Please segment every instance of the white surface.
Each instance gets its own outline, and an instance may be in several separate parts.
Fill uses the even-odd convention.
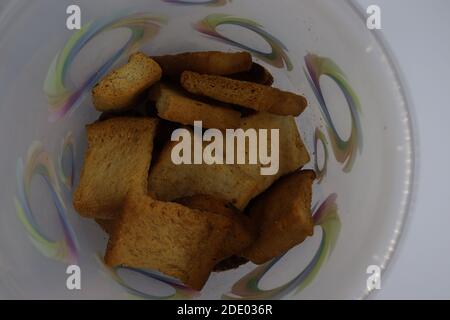
[[[371,4],[379,4],[382,11],[382,32],[396,57],[411,94],[418,126],[419,158],[419,173],[417,179],[417,189],[415,202],[397,251],[382,281],[382,290],[372,297],[378,299],[450,299],[450,231],[450,190],[449,186],[450,176],[450,126],[448,121],[450,117],[450,42],[448,36],[450,29],[450,0],[378,0],[374,1],[360,0],[358,2],[366,7]]]

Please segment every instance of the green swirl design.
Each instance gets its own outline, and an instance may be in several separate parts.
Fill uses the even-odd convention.
[[[194,28],[198,31],[210,37],[219,41],[248,51],[275,67],[280,68],[284,67],[289,71],[293,71],[293,65],[287,53],[287,47],[279,40],[263,29],[262,25],[252,20],[233,16],[224,14],[211,14],[206,17],[194,25]],[[235,25],[254,32],[262,37],[271,46],[271,52],[266,53],[255,49],[224,36],[217,31],[217,27],[221,25]]]
[[[285,284],[276,288],[269,290],[260,290],[259,283],[264,276],[276,265],[283,256],[277,258],[270,262],[258,267],[238,281],[232,288],[231,293],[223,295],[222,299],[280,299],[291,293],[297,294],[309,285],[315,278],[323,265],[331,254],[336,244],[341,228],[341,223],[338,215],[336,202],[337,194],[331,194],[316,210],[317,206],[312,209],[316,212],[313,217],[315,224],[320,226],[322,230],[322,239],[318,250],[311,261],[301,273],[292,280]]]
[[[357,154],[362,152],[363,142],[362,132],[360,119],[361,105],[358,97],[348,82],[346,77],[340,68],[331,59],[309,54],[305,57],[306,67],[305,73],[312,88],[319,102],[320,107],[326,123],[334,154],[338,162],[344,165],[343,172],[350,172],[355,162]],[[342,91],[347,101],[351,117],[352,126],[350,136],[348,140],[342,139],[339,135],[332,119],[320,85],[320,76],[327,76],[334,80]]]
[[[314,143],[315,161],[314,163],[316,175],[318,180],[318,183],[322,182],[322,181],[326,175],[327,171],[328,159],[329,157],[327,145],[328,144],[326,138],[324,134],[320,129],[316,128],[314,138]],[[324,163],[322,169],[319,168],[317,152],[318,152],[318,145],[319,141],[321,142],[324,150]]]

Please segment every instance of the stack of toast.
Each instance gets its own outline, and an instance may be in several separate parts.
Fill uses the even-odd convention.
[[[311,211],[312,185],[315,179],[314,172],[300,169],[311,160],[300,136],[295,120],[307,107],[307,100],[302,96],[272,87],[274,79],[267,69],[253,61],[251,55],[245,52],[231,53],[206,51],[154,57],[150,57],[142,53],[133,54],[125,65],[109,74],[94,87],[92,92],[94,108],[103,113],[96,122],[87,126],[88,146],[78,186],[73,197],[73,206],[81,216],[94,219],[109,236],[104,262],[111,267],[122,266],[153,269],[178,280],[197,291],[203,287],[212,271],[228,270],[248,261],[258,264],[262,264],[288,251],[314,232]],[[195,121],[202,121],[204,127],[222,130],[238,128],[247,129],[279,129],[279,169],[276,175],[260,175],[262,164],[174,164],[170,154],[175,145],[170,139],[171,132],[179,127],[191,130]]]

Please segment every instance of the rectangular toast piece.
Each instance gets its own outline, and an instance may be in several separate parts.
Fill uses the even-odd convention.
[[[160,66],[153,60],[142,53],[138,52],[130,56],[128,63],[105,76],[92,90],[92,99],[94,107],[99,111],[103,112],[108,111],[117,111],[129,108],[138,102],[142,94],[155,83],[160,80],[162,73]]]
[[[228,76],[229,78],[237,80],[250,82],[268,86],[270,86],[274,83],[274,79],[272,75],[266,68],[259,64],[254,62],[250,70],[245,72],[236,73]]]
[[[188,91],[194,94],[205,96],[220,101],[237,105],[258,111],[263,111],[280,115],[288,115],[297,116],[301,114],[307,106],[307,101],[305,97],[271,87],[250,82],[236,80],[220,76],[209,75],[201,74],[189,71],[184,71],[181,77],[181,85]]]
[[[256,165],[248,164],[239,165],[240,170],[249,176],[257,185],[254,196],[258,195],[264,191],[277,180],[281,177],[297,170],[304,166],[310,161],[310,157],[301,137],[294,117],[290,116],[282,116],[261,112],[241,119],[241,123],[240,127],[244,130],[253,129],[268,129],[268,141],[267,139],[268,154],[272,154],[271,145],[271,138],[270,129],[279,129],[279,169],[277,173],[273,175],[261,175],[261,168],[266,167],[259,162]],[[248,149],[245,157],[248,159]]]
[[[168,143],[153,164],[149,177],[149,190],[153,192],[159,200],[168,201],[199,194],[207,194],[227,201],[240,210],[244,209],[250,200],[265,190],[281,176],[292,172],[300,168],[310,161],[310,156],[300,137],[294,117],[286,117],[265,113],[258,113],[242,119],[240,128],[247,129],[279,129],[279,169],[278,174],[263,176],[260,171],[263,164],[238,164],[218,165],[208,165],[204,164],[200,165],[190,164],[174,165],[171,159],[171,152],[177,143],[173,142]],[[270,140],[268,145],[270,153]],[[235,158],[237,153],[235,149]]]
[[[186,285],[197,290],[201,290],[217,261],[220,254],[221,246],[231,225],[228,219],[219,215],[206,213],[198,210],[191,209],[176,203],[161,202],[153,199],[148,196],[131,193],[126,201],[123,212],[119,219],[109,240],[104,262],[110,267],[123,266],[156,270],[166,275],[177,279]]]
[[[119,117],[92,124],[87,126],[88,147],[85,156],[84,164],[81,173],[79,184],[73,196],[73,204],[75,209],[80,215],[91,218],[108,219],[115,219],[120,212],[126,195],[130,189],[143,192],[147,190],[148,172],[151,160],[154,136],[158,123],[158,119],[144,118],[135,118]]]
[[[187,70],[202,73],[216,75],[227,75],[247,71],[251,69],[252,63],[252,58],[250,54],[246,52],[239,52],[231,53],[215,51],[208,51],[204,52],[191,52],[172,55],[157,56],[152,58],[162,67],[163,75],[170,78],[179,77],[181,73]]]
[[[215,106],[199,101],[192,99],[180,89],[162,83],[150,90],[150,99],[156,102],[156,107],[158,111],[158,116],[166,120],[176,122],[185,125],[193,125],[195,121],[203,121],[203,128],[215,128],[220,129],[235,128],[239,125],[241,116],[239,112],[231,109],[219,106]]]
[[[255,231],[249,218],[241,212],[225,201],[208,195],[194,195],[194,196],[177,199],[176,202],[190,208],[220,215],[230,220],[232,227],[227,234],[226,240],[223,244],[222,250],[221,259],[225,259],[237,254],[239,254],[245,249],[250,246],[255,239]]]
[[[187,164],[175,165],[171,157],[172,149],[179,143],[175,142],[169,142],[164,146],[157,159],[154,160],[149,176],[149,192],[153,192],[158,200],[165,201],[173,201],[179,198],[193,196],[199,194],[206,194],[223,199],[232,204],[240,210],[244,209],[250,199],[254,196],[257,186],[255,181],[248,175],[240,170],[237,165],[217,164],[210,165],[204,164],[199,165],[193,164]]]
[[[304,241],[307,237],[312,235],[314,226],[311,211],[312,185],[315,179],[315,173],[312,171],[298,171],[279,180],[264,193],[254,200],[248,209],[251,217],[258,229],[258,233],[257,238],[253,244],[245,250],[243,256],[256,264],[262,264],[286,252],[293,247]]]

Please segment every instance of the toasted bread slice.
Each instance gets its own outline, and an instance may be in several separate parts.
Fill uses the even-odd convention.
[[[175,142],[168,142],[155,160],[150,171],[149,178],[149,191],[154,193],[157,199],[163,201],[173,201],[179,198],[193,196],[199,194],[207,194],[217,198],[223,199],[232,204],[240,210],[244,209],[248,202],[255,194],[257,187],[256,182],[236,165],[216,164],[211,165],[203,164],[202,165],[190,164],[175,165],[172,160],[171,156],[172,150],[177,143]]]
[[[182,72],[188,70],[206,74],[219,75],[228,75],[247,71],[251,69],[252,65],[252,58],[250,54],[246,52],[242,52],[230,53],[214,51],[208,51],[204,52],[193,52],[153,57],[154,60],[162,67],[163,75],[172,78],[180,76]]]
[[[92,93],[93,105],[99,111],[117,111],[131,107],[138,102],[144,91],[160,80],[162,73],[160,66],[153,60],[142,53],[136,53],[131,55],[128,63],[120,68],[110,73],[104,78],[93,88]]]
[[[216,263],[221,250],[221,246],[227,234],[223,230],[229,230],[231,224],[225,217],[215,214],[210,214],[197,210],[190,209],[179,204],[160,202],[149,197],[131,193],[126,202],[124,209],[110,238],[105,257],[106,264],[112,267],[123,266],[156,270],[166,275],[177,279],[193,289],[200,290],[208,278],[211,271]]]
[[[315,176],[314,171],[301,171],[292,174],[279,180],[263,194],[256,198],[249,208],[251,218],[257,226],[258,232],[256,241],[248,248],[244,252],[243,256],[257,264],[262,264],[286,252],[293,247],[303,242],[305,238],[313,234],[313,222],[311,212],[312,186]]]
[[[264,191],[277,180],[281,177],[297,170],[302,167],[310,161],[310,157],[308,151],[305,146],[299,133],[294,117],[290,116],[282,116],[262,112],[243,118],[242,118],[240,127],[244,130],[253,129],[268,129],[268,139],[267,144],[268,150],[268,154],[272,154],[271,145],[271,136],[270,129],[279,129],[279,150],[278,154],[279,158],[279,165],[278,172],[273,175],[261,175],[261,169],[268,166],[260,163],[253,165],[249,164],[239,165],[239,168],[253,180],[257,186],[254,196],[258,195]],[[248,159],[248,148],[247,150],[246,159]]]
[[[249,71],[243,72],[238,73],[230,75],[227,77],[237,80],[244,81],[261,84],[262,85],[270,86],[274,83],[274,79],[272,75],[266,68],[261,65],[257,63],[253,63],[251,68]]]
[[[149,190],[153,191],[158,199],[165,201],[172,201],[179,198],[202,194],[207,194],[227,201],[240,210],[244,209],[250,200],[265,190],[280,177],[296,170],[309,162],[310,158],[299,134],[294,118],[274,115],[267,113],[258,113],[246,118],[242,118],[240,128],[247,129],[279,129],[279,171],[274,175],[261,175],[261,169],[263,165],[259,163],[254,165],[249,164],[217,165],[185,165],[174,165],[171,158],[171,152],[176,143],[172,142],[166,145],[152,166],[149,177]],[[269,140],[268,146],[272,145]]]
[[[307,101],[305,97],[271,87],[250,82],[236,80],[220,76],[204,75],[189,71],[184,71],[181,77],[181,85],[188,91],[194,94],[205,96],[224,102],[233,104],[259,111],[264,111],[280,115],[290,115],[297,116],[301,114],[307,106]]]
[[[130,189],[142,192],[147,191],[148,172],[151,160],[154,134],[159,120],[148,118],[130,118],[122,117],[107,120],[87,126],[88,148],[85,155],[84,165],[81,172],[80,182],[74,194],[73,199],[74,208],[83,216],[92,218],[107,219],[115,219],[120,212],[126,195]]]
[[[158,111],[158,116],[164,119],[186,125],[193,125],[195,121],[202,121],[204,128],[215,128],[219,129],[236,128],[240,122],[240,112],[231,109],[219,106],[214,106],[200,101],[194,100],[187,96],[183,91],[171,86],[165,84],[161,84],[151,89],[150,94],[150,99],[156,101],[156,107]]]
[[[192,209],[206,211],[224,216],[231,221],[232,227],[230,231],[227,235],[227,240],[224,242],[221,255],[223,259],[227,258],[233,255],[238,254],[251,245],[255,238],[255,233],[249,218],[225,201],[208,195],[195,195],[195,196],[177,199],[176,202]]]

